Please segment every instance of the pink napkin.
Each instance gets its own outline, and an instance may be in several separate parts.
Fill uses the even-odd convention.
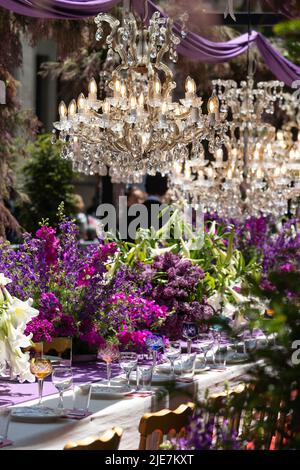
[[[80,420],[86,417],[91,415],[92,413],[87,411],[87,412],[84,413],[79,410],[68,409],[63,411],[65,411],[65,414],[61,416],[61,418],[72,419],[76,420]]]
[[[180,377],[178,378],[176,378],[177,383],[178,382],[185,383],[192,383],[197,380],[196,379],[196,378]]]
[[[2,448],[13,444],[13,441],[8,439],[4,439],[6,440],[0,442],[0,448]]]

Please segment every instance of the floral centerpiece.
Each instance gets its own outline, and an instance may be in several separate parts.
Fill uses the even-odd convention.
[[[10,295],[5,286],[12,281],[0,272],[0,374],[5,372],[7,365],[10,369],[11,378],[18,378],[22,382],[26,381],[33,382],[36,378],[30,373],[29,353],[22,350],[22,348],[28,348],[31,344],[31,336],[24,333],[26,326],[32,319],[37,317],[39,313],[36,309],[32,308],[32,298],[26,301],[22,301],[15,297]]]

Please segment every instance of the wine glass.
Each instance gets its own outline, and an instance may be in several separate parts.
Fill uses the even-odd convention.
[[[137,353],[133,352],[122,352],[119,357],[119,361],[121,368],[122,368],[126,375],[127,382],[127,386],[130,387],[130,373],[133,371],[136,366],[138,361],[138,357]]]
[[[155,368],[157,361],[157,353],[164,345],[163,338],[159,335],[151,333],[147,336],[145,341],[147,348],[151,350],[153,355],[153,368]]]
[[[192,343],[193,339],[197,338],[199,331],[197,326],[194,322],[188,321],[184,321],[182,325],[183,330],[182,331],[182,335],[187,341],[187,354],[191,354]]]
[[[38,380],[39,398],[38,406],[42,406],[43,388],[44,379],[52,373],[52,366],[50,360],[45,358],[39,357],[35,357],[37,358],[32,358],[30,364],[30,369],[31,373],[36,376]]]
[[[63,392],[71,388],[73,383],[73,377],[72,368],[70,367],[58,367],[53,369],[52,376],[52,382],[58,391],[59,395],[58,410],[62,412],[64,408],[63,403]]]
[[[98,357],[102,359],[106,363],[107,367],[107,379],[108,385],[110,388],[111,384],[111,363],[119,358],[119,351],[117,345],[113,344],[106,344],[105,346],[101,347],[98,351]]]
[[[173,378],[175,375],[175,360],[179,358],[181,353],[181,345],[180,341],[170,341],[165,347],[165,355],[170,362],[171,364],[171,377]]]

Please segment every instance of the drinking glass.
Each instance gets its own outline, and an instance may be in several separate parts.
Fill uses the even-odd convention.
[[[181,353],[181,345],[180,341],[170,341],[165,347],[165,355],[170,362],[171,364],[171,377],[175,377],[175,360],[179,358]]]
[[[151,390],[151,385],[154,366],[151,364],[142,363],[144,364],[139,364],[137,367],[137,377],[138,389],[144,390],[148,391]],[[140,387],[141,384],[141,389]]]
[[[58,391],[59,395],[58,410],[63,411],[64,408],[63,403],[63,393],[67,390],[71,388],[73,384],[73,377],[72,368],[68,367],[55,367],[52,373],[52,382]]]
[[[126,375],[127,382],[127,386],[130,387],[130,375],[136,366],[138,361],[138,357],[137,353],[133,352],[122,352],[119,357],[119,361],[121,368],[122,368]]]
[[[198,337],[199,331],[197,325],[193,322],[188,321],[184,321],[182,325],[183,330],[182,331],[182,335],[187,341],[187,353],[190,354],[191,352],[192,345],[192,341]]]
[[[218,345],[217,345],[214,357],[214,361],[213,368],[220,369],[226,369],[226,365],[228,352],[229,347],[225,344],[218,343]]]
[[[73,409],[81,413],[83,414],[81,415],[86,415],[89,409],[89,405],[90,401],[92,386],[90,383],[85,384],[75,385],[73,389]]]
[[[190,353],[182,354],[181,357],[181,374],[186,378],[190,378],[194,377],[196,358],[196,352],[192,352]]]
[[[149,334],[146,338],[145,342],[147,347],[152,351],[153,359],[153,367],[155,368],[157,361],[157,352],[161,349],[163,348],[164,344],[163,339],[161,336],[154,334]]]
[[[7,438],[9,424],[10,420],[11,412],[11,408],[7,407],[3,407],[5,408],[0,408],[0,444],[4,442]]]
[[[30,366],[31,373],[36,376],[38,380],[39,398],[38,406],[42,406],[43,391],[43,387],[44,379],[52,373],[52,366],[50,360],[45,358],[40,357],[36,357],[31,359]]]
[[[98,353],[98,357],[100,357],[105,363],[106,361],[107,369],[107,378],[108,386],[112,385],[111,384],[111,366],[112,362],[117,360],[119,356],[119,351],[117,346],[113,344],[112,345],[108,344],[99,349]]]

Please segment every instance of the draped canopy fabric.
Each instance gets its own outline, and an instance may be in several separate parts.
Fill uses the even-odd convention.
[[[61,19],[80,19],[84,17],[96,16],[99,12],[107,12],[122,0],[0,0],[0,6],[19,14],[38,18]]]
[[[300,79],[300,67],[292,63],[280,54],[261,33],[252,31],[249,37],[245,34],[226,42],[214,42],[204,38],[194,33],[188,33],[186,38],[182,39],[181,43],[178,48],[179,53],[191,59],[197,60],[208,63],[215,63],[226,62],[239,55],[245,52],[252,43],[255,43],[263,58],[267,66],[278,79],[291,86],[295,81]],[[17,13],[32,16],[46,18],[75,19],[96,15],[97,13],[109,11],[111,8],[120,2],[120,0],[0,0],[0,5]],[[143,16],[145,13],[145,4],[144,0],[132,0],[133,5],[135,10]],[[161,11],[152,0],[147,0],[148,8],[148,15],[150,16],[157,10]],[[175,30],[179,31],[175,25]]]

